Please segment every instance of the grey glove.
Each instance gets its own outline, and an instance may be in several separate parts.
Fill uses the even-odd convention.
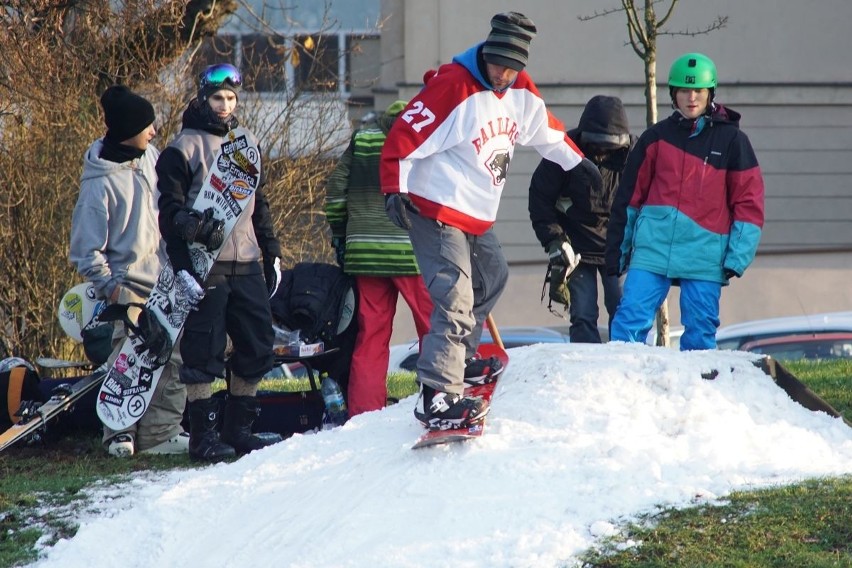
[[[199,304],[204,297],[205,293],[203,289],[199,284],[195,277],[185,270],[182,270],[177,273],[176,278],[175,285],[177,289],[177,298],[182,298],[189,306],[189,310],[197,310]]]
[[[574,252],[569,241],[564,238],[551,240],[547,246],[547,252],[550,260],[550,264],[564,266],[568,268],[568,275],[577,267],[581,259],[581,255]]]
[[[411,225],[408,212],[419,213],[419,209],[411,202],[409,196],[403,193],[387,194],[385,200],[385,210],[388,217],[395,226],[407,231],[411,229]]]

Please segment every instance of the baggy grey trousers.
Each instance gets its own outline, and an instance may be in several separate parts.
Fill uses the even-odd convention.
[[[104,425],[102,441],[105,449],[113,437],[120,433],[129,433],[134,436],[136,452],[140,452],[158,445],[183,431],[181,424],[186,403],[186,388],[178,379],[178,372],[181,362],[178,339],[170,360],[165,366],[148,407],[138,422],[123,430],[115,431]],[[109,366],[116,360],[127,335],[124,325],[116,321],[112,339],[113,351],[108,361]],[[118,303],[139,302],[143,303],[148,299],[126,288],[121,288]],[[131,317],[135,317],[139,309],[131,308]]]
[[[440,222],[409,212],[411,227],[409,234],[422,275],[434,305],[430,320],[430,330],[423,338],[417,369],[417,380],[437,390],[460,395],[464,389],[463,379],[465,359],[474,355],[480,343],[483,325],[505,288],[508,277],[508,267],[499,242],[491,228],[482,236],[474,236]]]

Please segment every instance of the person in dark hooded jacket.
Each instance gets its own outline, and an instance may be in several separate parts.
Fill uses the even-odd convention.
[[[614,196],[629,152],[636,139],[630,135],[628,122],[622,101],[617,97],[596,95],[587,102],[577,127],[566,133],[599,169],[603,180],[602,185],[594,183],[579,170],[564,171],[552,161],[543,158],[532,176],[529,194],[529,214],[536,236],[551,258],[555,274],[567,274],[567,290],[570,297],[556,296],[557,301],[568,303],[571,343],[602,343],[597,324],[599,316],[598,299],[598,273],[603,286],[605,306],[611,323],[621,297],[621,285],[619,275],[608,275],[605,270],[604,259],[607,226]],[[573,267],[563,266],[563,251],[570,248],[576,261]]]
[[[196,291],[195,304],[184,325],[181,349],[183,364],[180,369],[180,379],[187,387],[190,428],[189,453],[191,458],[203,461],[216,461],[263,447],[275,439],[252,435],[251,427],[260,410],[256,396],[258,382],[274,365],[273,345],[274,337],[269,299],[274,294],[280,279],[280,244],[275,236],[268,204],[263,191],[263,178],[225,241],[205,282],[199,284],[190,258],[189,243],[195,241],[205,244],[204,239],[216,232],[205,225],[212,221],[198,216],[191,208],[227,134],[239,126],[235,112],[242,80],[239,70],[229,64],[211,65],[201,74],[197,97],[190,102],[184,113],[182,129],[161,155],[157,163],[159,198],[159,226],[166,244],[166,251],[176,276]],[[225,376],[225,352],[229,336],[235,349],[230,359],[231,379],[220,440],[218,424],[219,401],[212,397],[211,384],[216,378]],[[250,140],[256,145],[254,135],[243,128]]]
[[[740,114],[715,102],[717,79],[716,67],[711,59],[700,53],[687,53],[673,61],[668,80],[674,113],[645,131],[630,154],[614,201],[607,237],[606,264],[609,275],[627,272],[621,301],[611,327],[611,340],[643,343],[672,284],[680,286],[680,311],[684,332],[680,340],[680,350],[714,349],[716,345],[721,289],[733,277],[741,277],[755,257],[764,221],[764,181],[749,139],[739,128]]]

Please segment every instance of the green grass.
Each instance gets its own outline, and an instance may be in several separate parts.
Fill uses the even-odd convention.
[[[783,361],[783,365],[812,390],[832,405],[848,421],[852,421],[852,359],[837,359],[821,361]]]
[[[852,472],[846,477],[814,480],[799,484],[755,491],[731,493],[726,504],[665,510],[622,528],[622,534],[606,541],[583,557],[584,566],[599,568],[701,567],[706,568],[794,568],[852,567]],[[833,360],[829,361],[782,361],[783,366],[852,422],[852,360]],[[627,543],[641,543],[631,547]]]
[[[605,568],[636,567],[852,567],[852,475],[846,477],[814,480],[795,485],[731,494],[724,504],[664,510],[623,527],[621,536],[603,542],[583,557],[584,566]],[[133,473],[194,467],[186,456],[137,456],[127,461],[107,457],[100,447],[99,436],[55,439],[45,447],[13,447],[0,454],[0,567],[19,566],[36,560],[36,543],[49,545],[75,533],[74,514],[87,505],[85,489],[96,484],[119,483]],[[801,380],[848,419],[852,421],[852,361],[813,362],[783,362]],[[395,373],[388,378],[388,397],[400,400],[416,392],[413,373]],[[308,380],[268,379],[259,386],[267,390],[300,390],[308,388]]]
[[[848,567],[852,566],[852,475],[841,478],[814,480],[799,484],[763,490],[733,493],[724,505],[702,506],[679,510],[668,509],[623,528],[623,535],[607,541],[584,557],[585,566],[601,568],[680,567],[759,568]],[[623,549],[627,540],[642,544]]]

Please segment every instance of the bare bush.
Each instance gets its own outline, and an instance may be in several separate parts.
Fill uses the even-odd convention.
[[[98,95],[112,83],[126,84],[152,100],[158,115],[156,146],[162,149],[180,127],[181,114],[194,92],[194,78],[205,63],[232,60],[233,50],[218,48],[209,38],[236,7],[235,1],[73,0],[58,4],[43,0],[16,0],[5,3],[0,19],[0,131],[0,183],[5,190],[0,198],[0,272],[6,280],[0,299],[0,356],[17,355],[31,360],[40,355],[70,358],[82,358],[82,349],[65,337],[57,323],[56,310],[63,293],[81,280],[67,260],[71,215],[77,196],[83,154],[92,141],[104,134]],[[338,96],[306,97],[294,90],[270,98],[267,93],[253,93],[250,84],[240,98],[238,113],[243,123],[257,133],[266,153],[267,193],[287,266],[303,260],[326,260],[331,258],[322,210],[324,182],[340,149],[341,139],[328,133],[335,120],[347,132],[349,127]],[[256,56],[243,49],[239,64],[249,80],[281,73],[280,61]],[[271,34],[258,15],[255,23],[277,46],[280,58],[309,54],[301,43]]]

